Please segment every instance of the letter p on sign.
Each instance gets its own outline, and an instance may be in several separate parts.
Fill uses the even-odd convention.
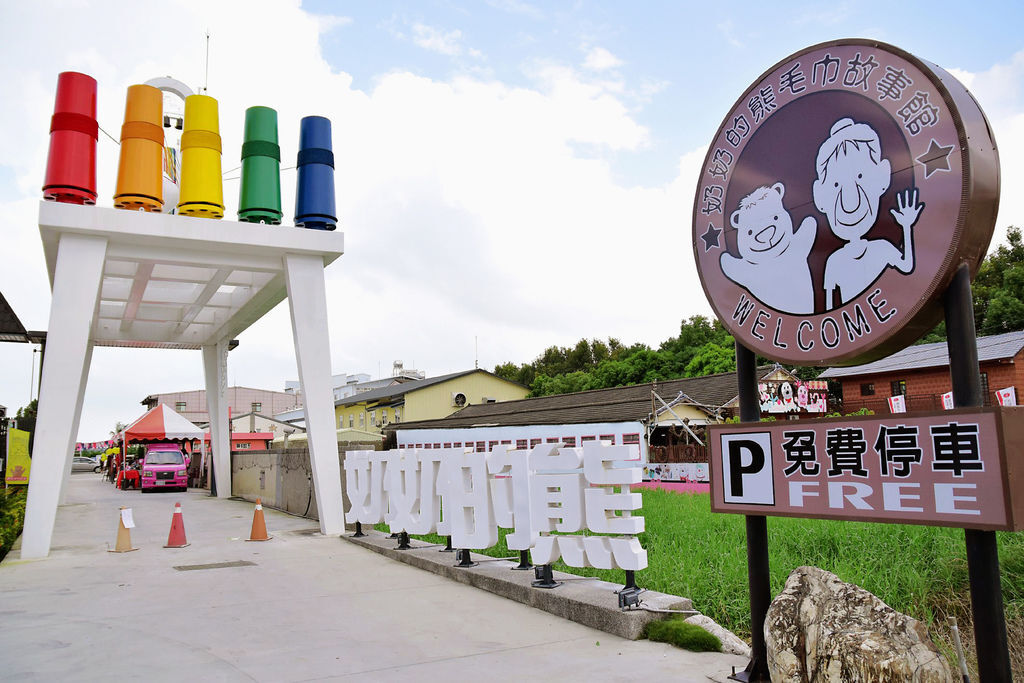
[[[721,435],[722,476],[724,489],[724,503],[774,505],[773,469],[772,458],[771,435],[767,432]]]

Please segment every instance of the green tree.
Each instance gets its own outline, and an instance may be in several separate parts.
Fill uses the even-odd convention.
[[[685,367],[686,377],[696,377],[725,372],[730,372],[736,370],[735,352],[731,336],[730,338],[730,346],[725,346],[712,342],[706,343],[699,348]]]
[[[982,263],[972,284],[973,306],[976,330],[979,335],[990,335],[1024,329],[1024,243],[1020,227],[1010,226],[1007,232],[1007,243],[999,246],[987,256]],[[944,321],[920,339],[918,343],[932,343],[946,340],[946,330]]]
[[[1020,228],[1011,226],[1007,233],[1007,243],[1000,246],[984,260],[980,268],[973,287],[976,327],[981,334],[995,334],[1024,329],[1024,245]]]

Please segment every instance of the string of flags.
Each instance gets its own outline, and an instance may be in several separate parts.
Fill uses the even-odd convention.
[[[106,450],[107,449],[116,446],[116,441],[112,440],[106,440],[108,441],[86,442],[76,442],[75,453],[86,451]]]
[[[1011,386],[1003,389],[999,389],[994,392],[999,406],[1017,406],[1015,386]],[[888,398],[888,404],[891,413],[907,413],[906,397],[902,395],[897,395]],[[953,392],[949,391],[941,395],[943,409],[950,410],[954,408]]]

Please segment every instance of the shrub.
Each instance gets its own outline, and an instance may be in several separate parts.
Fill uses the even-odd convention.
[[[696,652],[721,652],[721,646],[720,639],[697,625],[689,623],[678,617],[649,623],[646,628],[646,636],[652,641],[668,643],[684,649]]]
[[[27,496],[26,487],[13,487],[0,491],[0,561],[4,558],[17,538],[21,533],[24,521],[25,509]]]

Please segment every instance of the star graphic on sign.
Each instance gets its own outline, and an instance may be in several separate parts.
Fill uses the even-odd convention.
[[[933,173],[940,171],[950,171],[948,156],[954,148],[953,146],[943,146],[938,144],[934,138],[933,138],[927,151],[915,159],[925,167],[925,179],[929,178]]]
[[[713,225],[709,223],[707,230],[701,237],[705,244],[705,252],[709,252],[712,247],[720,247],[719,239],[722,231],[721,229],[716,229]]]

